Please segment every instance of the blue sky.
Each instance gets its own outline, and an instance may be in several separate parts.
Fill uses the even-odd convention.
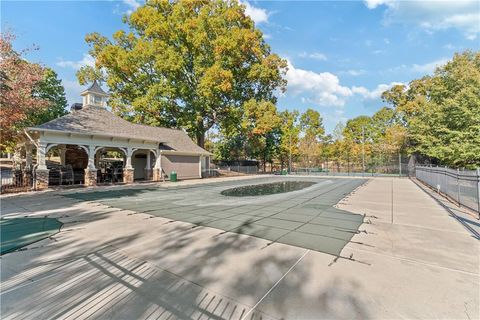
[[[322,114],[327,131],[331,132],[337,123],[362,114],[371,115],[383,105],[379,97],[382,91],[396,83],[407,83],[411,80],[432,72],[436,65],[444,64],[456,52],[468,49],[480,50],[480,1],[409,1],[387,0],[347,1],[244,1],[248,13],[263,32],[273,51],[289,61],[287,94],[279,97],[278,109],[299,109],[314,108]],[[84,40],[86,34],[94,31],[109,36],[118,29],[123,28],[122,16],[139,6],[141,2],[137,0],[112,1],[1,1],[1,30],[11,29],[18,36],[14,47],[21,49],[35,45],[40,49],[26,56],[30,61],[39,62],[54,69],[59,75],[65,87],[69,103],[80,101],[79,93],[82,89],[76,80],[75,73],[80,66],[93,63]]]

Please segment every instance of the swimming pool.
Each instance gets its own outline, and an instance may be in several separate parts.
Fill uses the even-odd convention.
[[[243,197],[248,196],[256,196],[267,195],[290,192],[300,190],[311,186],[317,183],[316,182],[308,181],[279,181],[281,182],[276,182],[264,184],[260,184],[237,187],[225,190],[220,193],[225,196]]]

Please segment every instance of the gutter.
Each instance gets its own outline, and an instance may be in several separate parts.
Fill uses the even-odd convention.
[[[199,155],[207,156],[211,156],[212,154],[213,153],[205,152],[186,152],[170,150],[160,150],[160,154],[171,155],[180,155],[201,156]]]

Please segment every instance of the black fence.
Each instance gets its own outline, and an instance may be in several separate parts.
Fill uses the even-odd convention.
[[[20,170],[16,170],[6,169],[2,168],[0,175],[1,179],[0,192],[1,194],[10,193],[14,193],[30,191],[35,190],[34,181],[34,174],[32,171]]]
[[[444,195],[458,203],[460,205],[475,211],[480,215],[480,169],[474,170],[467,170],[453,169],[446,167],[415,166],[415,175],[417,179],[429,186],[440,194]]]

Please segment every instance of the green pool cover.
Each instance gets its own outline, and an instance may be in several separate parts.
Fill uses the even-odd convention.
[[[44,239],[58,232],[62,226],[62,223],[53,218],[2,218],[0,221],[0,236],[1,240],[0,245],[0,254],[4,254],[18,249],[40,240]]]
[[[299,178],[295,180],[277,177],[270,178],[223,182],[207,185],[200,185],[165,189],[157,188],[118,189],[99,192],[83,192],[63,195],[63,196],[85,201],[96,201],[111,207],[145,213],[150,215],[218,229],[228,232],[249,235],[267,240],[301,247],[337,256],[358,231],[364,220],[363,215],[335,208],[334,205],[364,183],[366,179]],[[283,186],[293,186],[293,190],[284,190]],[[272,190],[284,193],[270,194]],[[233,192],[233,196],[224,195]],[[295,186],[303,186],[303,189]]]

